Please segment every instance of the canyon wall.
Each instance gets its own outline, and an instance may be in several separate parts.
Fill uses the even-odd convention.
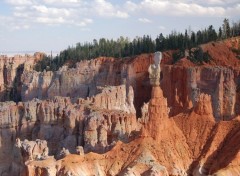
[[[149,89],[150,89],[148,78],[147,68],[151,62],[152,55],[145,54],[137,57],[134,59],[127,58],[123,59],[106,58],[104,57],[88,61],[83,61],[78,63],[75,68],[70,69],[64,66],[59,71],[53,72],[50,71],[46,72],[27,71],[23,72],[22,79],[22,83],[21,96],[23,101],[33,100],[33,98],[44,99],[52,98],[56,96],[68,96],[72,98],[85,98],[90,97],[98,93],[98,87],[111,86],[115,86],[123,84],[127,85],[127,90],[132,85],[134,92],[134,104],[139,113],[144,101],[145,102],[149,101],[150,97]]]
[[[34,54],[34,56],[27,55],[23,56],[17,55],[13,57],[9,57],[2,55],[0,57],[0,101],[5,101],[12,100],[17,101],[21,100],[21,87],[22,89],[21,80],[21,76],[23,72],[23,70],[32,70],[36,62],[44,57],[43,53],[38,52]]]
[[[239,100],[237,100],[237,92],[236,88],[239,83],[239,72],[230,68],[222,67],[212,67],[208,66],[200,67],[192,67],[168,66],[163,67],[163,79],[161,83],[163,88],[164,95],[168,98],[168,103],[171,109],[171,115],[176,115],[181,112],[185,109],[190,109],[196,102],[200,94],[204,93],[212,96],[212,104],[213,108],[214,116],[216,120],[228,120],[234,117],[239,114],[239,106],[237,106]]]

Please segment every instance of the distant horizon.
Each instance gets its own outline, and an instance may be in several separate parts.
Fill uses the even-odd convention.
[[[45,52],[46,51],[9,51],[1,52],[0,50],[0,56],[5,55],[8,57],[13,57],[17,55],[25,56],[26,55],[32,55],[33,57],[34,53],[40,52],[44,53],[48,56],[50,56],[52,54],[53,57],[57,56],[61,51],[57,52],[59,51],[51,51],[53,52],[49,51]]]

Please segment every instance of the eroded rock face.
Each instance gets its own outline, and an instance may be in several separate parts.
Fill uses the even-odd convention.
[[[35,98],[43,99],[54,98],[54,96],[69,96],[73,98],[83,98],[95,96],[99,91],[99,87],[112,86],[123,84],[127,85],[127,91],[132,85],[134,97],[134,105],[137,110],[137,116],[140,117],[142,105],[150,100],[151,87],[148,77],[148,68],[153,59],[153,55],[142,55],[132,59],[118,60],[111,58],[100,58],[89,61],[83,61],[77,64],[76,68],[69,69],[65,66],[56,72],[45,72],[39,73],[35,71],[24,71],[22,77],[21,99],[25,101]],[[211,95],[214,115],[217,120],[229,120],[240,112],[240,104],[238,100],[237,87],[239,83],[239,71],[234,69],[220,66],[202,66],[200,67],[194,66],[187,67],[179,65],[174,66],[170,65],[162,65],[161,67],[163,78],[161,82],[163,93],[167,99],[170,109],[170,116],[173,116],[187,109],[191,109],[196,102],[200,94],[203,93]],[[107,106],[114,106],[110,102]]]
[[[25,139],[24,141],[20,141],[20,140],[18,137],[16,140],[15,147],[18,149],[14,149],[20,152],[15,154],[21,157],[17,157],[22,159],[21,163],[25,163],[26,161],[37,160],[43,160],[47,158],[48,158],[49,150],[47,145],[47,141],[43,140],[36,139],[38,140],[34,141],[29,141]]]
[[[152,91],[152,97],[149,104],[149,116],[148,121],[145,119],[140,122],[146,121],[146,123],[143,127],[146,131],[140,136],[142,137],[126,143],[126,144],[116,140],[115,144],[110,151],[104,154],[100,155],[92,153],[85,154],[84,156],[72,155],[68,155],[64,158],[56,163],[57,175],[63,175],[70,174],[81,175],[85,174],[90,175],[129,175],[133,174],[142,175],[187,175],[186,171],[191,162],[191,159],[186,139],[180,129],[176,125],[173,119],[169,119],[167,111],[168,111],[167,104],[160,87],[154,87]],[[108,131],[112,128],[110,139],[114,137],[114,135],[121,137],[124,142],[127,138],[126,134],[127,126],[127,119],[118,116],[117,118],[109,112],[101,117],[101,114],[96,114],[95,113],[90,113],[86,119],[87,123],[84,134],[85,144],[88,148],[95,147],[100,147],[107,146],[109,140]],[[35,172],[37,167],[43,168],[45,166],[34,163],[29,163],[28,168],[32,167],[31,172]],[[98,128],[101,133],[97,134],[97,130]],[[93,140],[88,140],[90,135]],[[135,125],[132,122],[130,126]],[[99,128],[99,123],[102,125]]]
[[[21,100],[21,76],[24,70],[32,70],[36,61],[42,59],[42,58],[44,54],[42,53],[35,53],[35,55],[33,56],[26,55],[24,56],[17,55],[13,57],[9,57],[5,56],[4,55],[0,56],[0,101],[7,101],[12,100],[17,101]]]
[[[200,94],[204,93],[212,96],[212,104],[214,116],[217,120],[226,120],[230,119],[235,116],[238,112],[237,108],[235,107],[237,94],[236,91],[235,75],[233,70],[229,68],[219,67],[192,67],[188,68],[176,66],[167,66],[163,68],[163,77],[162,84],[164,95],[167,97],[168,103],[171,109],[171,116],[183,111],[183,109],[190,109],[197,101]]]
[[[34,61],[42,57],[37,55],[32,60],[29,56],[23,57],[17,56],[13,58],[6,58],[2,57],[1,61],[2,79],[0,77],[1,95],[3,100],[11,96],[15,97],[19,100],[27,101],[35,98],[42,99],[52,99],[56,96],[69,96],[76,99],[81,98],[91,97],[99,93],[99,87],[114,86],[124,84],[127,86],[127,93],[130,86],[133,88],[134,100],[134,105],[137,112],[137,116],[141,117],[141,107],[150,100],[150,95],[151,89],[150,82],[148,78],[148,69],[153,60],[153,55],[144,54],[130,59],[122,59],[107,58],[103,57],[89,61],[83,61],[77,64],[76,68],[69,69],[65,66],[58,71],[54,72],[51,71],[39,73],[27,67],[34,65]],[[199,67],[193,65],[186,67],[182,64],[174,66],[170,65],[166,65],[168,56],[167,51],[163,56],[161,68],[163,77],[161,82],[164,95],[167,98],[170,109],[170,116],[173,116],[188,109],[191,109],[196,102],[200,93],[211,94],[214,115],[217,120],[228,120],[240,113],[240,105],[237,90],[239,83],[239,72],[236,68],[217,66],[218,63],[213,63],[214,66],[203,66]],[[220,62],[215,53],[212,53],[215,62],[219,62],[219,65],[227,65]],[[18,80],[17,85],[13,91],[12,89],[14,80]],[[230,51],[225,46],[223,49],[225,54]],[[212,49],[216,52],[216,48],[211,45]],[[231,63],[235,60],[231,57]],[[19,67],[22,63],[24,66]],[[207,48],[208,45],[202,48]]]
[[[196,114],[201,115],[213,115],[211,100],[211,96],[206,94],[200,94],[195,106],[194,110]]]
[[[18,141],[17,145],[23,153],[19,162],[22,163],[30,160],[43,159],[43,155],[46,151],[45,147],[47,143],[49,155],[53,155],[63,157],[61,154],[64,149],[69,151],[69,153],[80,153],[76,149],[77,146],[83,146],[84,152],[88,152],[92,151],[100,153],[106,152],[112,148],[118,140],[128,142],[131,137],[131,133],[137,129],[137,121],[134,112],[132,88],[129,89],[129,94],[126,93],[127,89],[123,84],[122,86],[102,88],[102,94],[101,93],[89,99],[80,99],[73,104],[70,98],[56,97],[51,100],[46,100],[42,101],[37,99],[22,103],[17,103],[11,102],[1,103],[0,112],[1,123],[0,134],[1,141],[0,145],[1,159],[7,165],[0,172],[10,173],[7,168],[16,167],[15,171],[23,169],[15,163],[11,164],[11,160],[15,160],[12,154],[16,138],[19,137],[23,142]],[[7,156],[10,160],[4,160]],[[46,141],[46,143],[41,141]]]
[[[202,153],[201,153],[205,145],[207,145],[208,140],[210,140],[209,137],[210,136],[215,125],[215,120],[213,115],[211,101],[211,97],[208,95],[204,94],[200,94],[200,95],[196,103],[192,109],[187,112],[179,114],[173,118],[176,124],[183,133],[187,140],[186,141],[189,147],[189,152],[190,152],[193,159],[193,160],[198,158]]]
[[[132,131],[136,130],[137,128],[137,123],[136,119],[134,115],[128,115],[127,113],[123,113],[120,111],[116,113],[116,112],[107,111],[102,113],[97,112],[91,113],[85,118],[84,127],[85,125],[84,132],[84,147],[85,151],[89,152],[90,151],[94,151],[98,153],[102,153],[107,151],[120,139],[121,141],[128,142]]]
[[[149,103],[148,109],[149,117],[149,121],[147,122],[145,127],[148,133],[153,139],[157,140],[163,131],[167,130],[166,128],[166,124],[164,123],[167,123],[169,116],[168,117],[169,110],[167,106],[167,100],[163,97],[163,93],[161,88],[158,86],[154,86],[152,89],[152,97]]]
[[[134,94],[133,89],[131,86],[127,88],[125,85],[122,85],[118,86],[110,86],[98,88],[99,91],[101,91],[101,93],[96,95],[89,98],[86,100],[88,101],[94,105],[94,106],[99,107],[103,109],[112,110],[119,110],[134,114],[136,113],[136,111],[133,103],[134,101]]]
[[[151,55],[141,55],[133,59],[123,59],[125,60],[110,58],[105,58],[103,57],[96,59],[88,61],[83,61],[78,63],[75,68],[70,69],[65,66],[56,72],[51,72],[51,71],[39,73],[35,71],[27,71],[23,72],[22,79],[22,85],[21,96],[23,101],[32,100],[33,98],[44,99],[53,98],[56,96],[68,96],[72,98],[84,98],[91,97],[95,95],[99,92],[99,87],[113,86],[117,86],[123,84],[127,85],[127,94],[134,94],[134,102],[135,108],[140,109],[144,101],[146,102],[150,99],[149,86],[148,75],[147,70],[150,63],[151,63],[152,57]],[[124,96],[115,97],[121,101],[121,97],[126,97]],[[114,104],[108,103],[108,106],[115,106]],[[111,97],[116,96],[111,94]],[[124,108],[123,106],[118,108]],[[109,92],[105,94],[109,94]]]
[[[5,175],[6,174],[11,175],[20,175],[26,172],[26,166],[25,164],[32,161],[41,161],[52,158],[53,160],[53,157],[51,157],[48,155],[49,149],[48,151],[47,141],[38,139],[34,141],[29,141],[25,139],[24,141],[20,141],[19,137],[18,139],[17,137],[14,147],[13,145],[13,150],[11,154],[12,155],[7,156],[13,159],[9,166],[8,170],[5,171]],[[0,170],[3,175],[3,173],[4,171]]]

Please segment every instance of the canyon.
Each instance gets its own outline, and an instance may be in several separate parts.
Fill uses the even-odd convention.
[[[34,65],[44,57],[44,53],[37,53],[33,56],[0,57],[0,175],[105,175],[225,175],[240,175],[239,161],[240,114],[240,61],[232,50],[240,45],[240,38],[236,37],[225,41],[213,42],[201,45],[202,49],[208,52],[212,59],[209,63],[195,64],[184,58],[173,64],[172,57],[173,51],[166,51],[162,53],[160,85],[152,86],[149,77],[148,69],[150,65],[154,63],[154,54],[143,54],[133,57],[119,59],[108,57],[104,57],[78,62],[74,68],[69,68],[66,64],[57,71],[48,71],[38,72],[34,70]]]

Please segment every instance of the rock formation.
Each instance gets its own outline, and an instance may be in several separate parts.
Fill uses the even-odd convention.
[[[160,85],[160,71],[161,73],[160,65],[162,57],[162,53],[160,52],[156,52],[154,55],[154,64],[151,64],[148,69],[149,74],[150,84],[155,87]]]
[[[214,115],[217,120],[226,120],[231,118],[238,114],[238,109],[235,105],[237,100],[236,83],[238,79],[235,75],[234,71],[230,68],[218,67],[191,67],[167,66],[163,68],[163,76],[162,85],[164,96],[167,97],[168,103],[171,109],[171,116],[175,115],[184,110],[182,109],[189,109],[196,103],[198,98],[201,93],[203,93],[211,95]]]
[[[10,102],[1,104],[0,112],[1,122],[0,136],[1,140],[0,151],[2,153],[0,158],[6,166],[0,172],[12,173],[7,170],[12,165],[10,160],[14,161],[16,160],[15,155],[7,160],[2,159],[8,156],[11,156],[12,151],[15,150],[13,146],[17,137],[21,139],[29,139],[22,142],[18,142],[16,146],[23,152],[21,164],[14,163],[15,168],[14,173],[19,173],[23,163],[29,160],[43,159],[44,153],[48,150],[49,155],[55,155],[57,159],[64,157],[67,149],[71,153],[84,153],[80,150],[76,150],[76,146],[82,146],[85,152],[94,151],[100,153],[106,152],[112,148],[118,140],[128,142],[132,134],[137,128],[137,122],[135,114],[135,110],[133,104],[133,94],[131,86],[129,89],[129,94],[126,93],[127,89],[124,85],[120,86],[101,88],[102,93],[100,93],[95,96],[85,100],[80,98],[76,103],[72,103],[70,98],[56,97],[52,100],[48,100],[42,101],[35,99],[29,102],[19,103]],[[39,144],[41,148],[37,147],[37,153],[34,151]],[[44,149],[46,145],[47,142],[48,149]],[[39,140],[45,140],[44,144]]]
[[[153,87],[152,88],[151,98],[148,107],[149,120],[146,124],[146,129],[148,134],[156,140],[161,136],[161,132],[165,130],[164,125],[168,117],[168,111],[167,102],[163,95],[162,89],[160,87],[160,73],[161,69],[160,68],[160,64],[162,57],[161,51],[154,54],[154,64],[150,65],[149,68],[149,75],[150,83]]]
[[[211,62],[203,65],[196,65],[185,58],[180,60],[177,64],[172,65],[171,51],[152,54],[145,54],[132,58],[118,59],[102,57],[88,61],[79,62],[74,69],[64,66],[55,72],[50,71],[37,72],[32,69],[36,61],[44,56],[40,53],[36,53],[34,57],[28,56],[23,57],[17,56],[10,58],[1,55],[0,62],[0,90],[0,110],[0,175],[123,175],[228,175],[240,175],[239,156],[240,143],[238,142],[240,125],[239,121],[240,105],[239,85],[240,81],[239,62],[229,48],[227,41],[202,45],[203,51],[208,51],[212,58]]]
[[[25,163],[26,161],[37,160],[43,160],[48,158],[49,150],[47,145],[47,141],[43,140],[36,139],[38,140],[34,141],[29,141],[25,139],[22,143],[18,137],[16,140],[15,147],[18,148],[14,150],[19,151],[14,154],[18,157],[22,159],[21,163]]]
[[[39,60],[43,58],[44,54],[42,53],[35,53],[34,56],[25,55],[25,56],[16,55],[13,57],[8,57],[4,55],[0,56],[0,101],[4,101],[11,100],[17,101],[21,100],[21,94],[20,96],[21,88],[21,81],[20,83],[22,73],[23,73],[24,68],[27,72],[27,70],[32,70],[34,66],[35,63]]]
[[[34,98],[43,99],[54,98],[54,96],[69,96],[72,98],[86,98],[96,95],[99,91],[99,87],[110,86],[114,86],[124,84],[128,87],[132,85],[134,94],[134,105],[136,109],[138,118],[141,116],[141,107],[150,100],[151,92],[150,82],[148,78],[148,70],[149,66],[152,61],[152,55],[142,55],[131,60],[127,59],[123,60],[115,60],[112,58],[100,58],[89,61],[83,61],[77,64],[76,68],[70,68],[65,67],[56,72],[51,71],[39,73],[35,71],[24,71],[22,77],[22,85],[20,93],[22,101],[32,100]],[[190,109],[196,102],[198,97],[201,92],[211,95],[214,115],[216,119],[220,120],[229,119],[240,113],[240,104],[237,93],[237,87],[239,83],[239,71],[236,66],[234,68],[223,66],[224,64],[220,62],[223,65],[216,66],[217,58],[212,67],[208,65],[197,67],[193,65],[188,67],[184,66],[184,62],[179,65],[162,65],[162,88],[164,96],[166,97],[170,108],[170,116],[176,115],[186,109]],[[228,48],[223,47],[224,52],[230,52]],[[217,54],[216,47],[212,48]],[[234,57],[229,54],[232,61]],[[216,54],[213,53],[214,60]],[[160,67],[156,66],[156,69],[160,69]],[[205,49],[210,46],[204,46]]]
[[[82,61],[76,64],[76,68],[67,68],[66,66],[62,67],[59,71],[53,72],[49,71],[40,73],[32,70],[28,71],[24,71],[22,77],[22,88],[20,93],[23,101],[33,100],[33,98],[44,99],[54,98],[56,96],[68,96],[72,98],[84,98],[90,97],[96,95],[99,91],[99,87],[110,86],[117,86],[123,84],[127,85],[127,89],[131,86],[134,91],[134,104],[137,110],[138,116],[143,103],[148,101],[150,97],[150,92],[148,93],[149,86],[147,69],[151,61],[151,55],[140,55],[135,60],[131,59],[117,60],[113,58],[107,58],[103,57],[88,61]]]

